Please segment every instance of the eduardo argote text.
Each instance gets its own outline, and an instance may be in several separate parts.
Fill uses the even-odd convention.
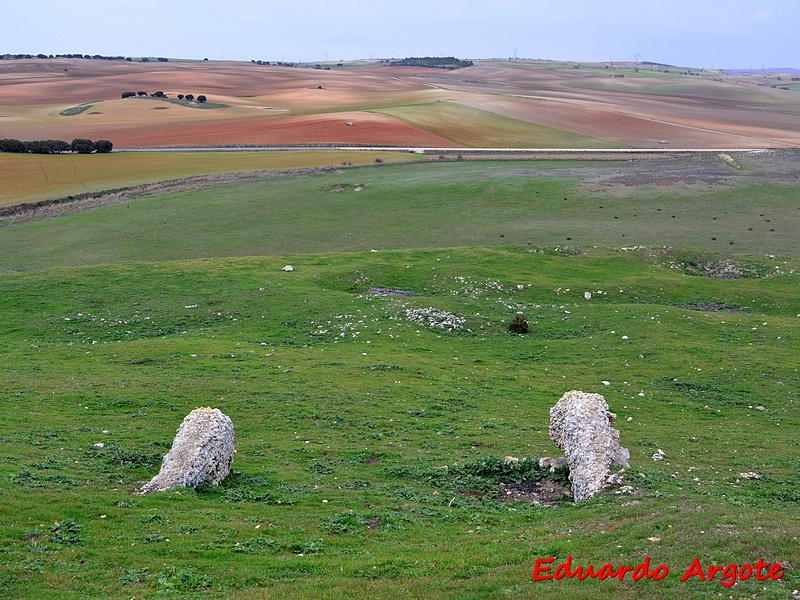
[[[533,581],[555,580],[576,578],[581,581],[588,578],[597,580],[614,579],[622,581],[627,577],[636,582],[642,579],[663,580],[669,573],[669,568],[665,565],[651,566],[649,556],[641,563],[631,566],[620,565],[616,567],[607,563],[595,568],[591,563],[587,566],[573,566],[571,555],[554,567],[555,557],[536,559],[532,575]],[[733,563],[722,566],[712,565],[704,566],[700,558],[695,558],[683,572],[680,581],[684,582],[691,579],[702,581],[717,582],[724,587],[732,587],[736,582],[754,578],[759,581],[778,580],[784,576],[781,563],[769,563],[760,557],[756,563],[738,565]]]

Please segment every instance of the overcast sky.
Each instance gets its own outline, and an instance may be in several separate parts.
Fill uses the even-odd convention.
[[[0,53],[75,53],[112,55],[306,62],[311,61],[418,56],[455,56],[461,58],[523,57],[583,61],[638,60],[707,68],[800,67],[800,0],[398,0],[391,2],[352,0],[281,0],[9,0],[0,13]]]

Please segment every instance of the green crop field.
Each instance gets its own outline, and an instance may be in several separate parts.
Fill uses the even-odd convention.
[[[401,119],[444,138],[465,146],[484,147],[582,148],[618,148],[623,146],[606,140],[552,128],[451,102],[436,102],[380,109],[375,111]]]
[[[797,391],[800,381],[800,261],[797,195],[791,159],[734,155],[735,168],[717,157],[632,161],[455,161],[363,167],[305,175],[244,180],[116,204],[0,227],[0,367],[3,426],[0,430],[0,595],[4,598],[556,598],[788,598],[800,585],[800,484]],[[631,459],[622,487],[579,505],[559,496],[546,507],[507,494],[545,476],[564,484],[566,472],[539,470],[538,457],[560,454],[548,437],[549,408],[571,389],[604,394]],[[197,406],[217,406],[234,421],[237,448],[232,475],[218,487],[141,496],[134,491],[155,475],[183,417]],[[573,566],[666,566],[665,578],[531,581],[537,559],[563,562],[570,556]],[[696,558],[703,567],[770,563],[774,578],[732,580],[729,570],[706,582],[696,575],[679,581]],[[526,335],[509,333],[508,323],[521,312],[531,327]]]

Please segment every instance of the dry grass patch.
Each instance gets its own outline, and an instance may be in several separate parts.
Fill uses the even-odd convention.
[[[11,206],[20,203],[97,191],[202,174],[214,174],[289,168],[328,166],[345,163],[372,164],[378,156],[385,161],[406,160],[410,158],[408,153],[309,151],[305,152],[232,152],[142,153],[116,153],[105,155],[32,155],[0,153],[0,206]]]

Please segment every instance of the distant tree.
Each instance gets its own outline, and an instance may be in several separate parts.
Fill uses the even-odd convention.
[[[182,94],[178,94],[177,97],[179,100],[183,100],[184,99],[184,95]]]
[[[205,95],[199,95],[197,98],[197,102],[199,103],[203,103],[207,102],[207,99]]]
[[[95,148],[93,140],[77,138],[72,141],[71,147],[72,151],[78,153],[82,154],[86,154],[94,152]]]
[[[168,58],[160,57],[157,60],[161,62],[168,62]]]
[[[141,57],[141,62],[149,62],[149,58],[145,57],[143,57],[142,59]]]
[[[70,144],[64,141],[60,140],[47,140],[43,143],[45,143],[50,151],[47,153],[61,153],[70,152],[72,148]]]
[[[137,95],[141,97],[142,96],[148,96],[148,93],[145,91],[139,91],[138,90]]]
[[[24,153],[27,151],[26,144],[20,140],[14,139],[0,139],[0,152],[17,153]]]
[[[124,98],[134,97],[136,96],[136,92],[129,91],[127,92],[123,92],[121,96],[124,100]]]
[[[189,101],[190,102],[194,100],[194,95],[192,94],[189,94],[185,95],[185,100]]]
[[[25,142],[27,152],[35,154],[51,154],[52,150],[50,145],[47,141],[41,140],[36,140],[34,141]]]
[[[166,96],[163,91],[158,91],[154,92],[153,96],[158,98],[162,98],[166,97]]]
[[[111,141],[107,140],[98,140],[94,142],[94,148],[96,152],[101,153],[109,153],[113,150],[113,145]]]

